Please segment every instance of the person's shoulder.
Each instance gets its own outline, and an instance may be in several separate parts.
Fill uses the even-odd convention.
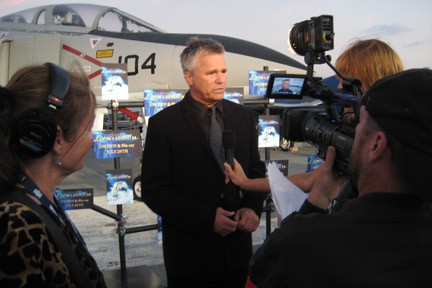
[[[304,216],[293,217],[287,221],[285,218],[284,223],[281,227],[276,228],[265,240],[262,246],[256,254],[255,258],[260,258],[264,255],[274,254],[275,251],[281,251],[278,257],[285,257],[281,255],[292,255],[301,252],[297,251],[309,246],[313,247],[314,243],[316,243],[317,234],[324,239],[335,234],[335,230],[327,226],[328,222],[326,220],[327,216],[316,214]]]
[[[36,212],[26,205],[19,202],[11,201],[7,201],[0,204],[0,220],[1,218],[0,225],[1,225],[0,230],[6,233],[12,232],[17,229],[23,230],[30,229],[30,225],[32,230],[33,235],[38,234],[45,234],[47,233],[45,224],[41,218]]]
[[[223,99],[223,109],[230,109],[230,110],[242,113],[252,113],[253,111],[252,109],[243,104],[239,104],[229,100]]]
[[[64,273],[66,267],[61,262],[61,256],[55,245],[52,241],[44,222],[38,214],[34,210],[22,203],[13,201],[7,201],[0,204],[0,244],[1,248],[10,253],[3,254],[5,263],[16,261],[20,261],[21,265],[15,267],[12,275],[12,270],[1,270],[0,274],[8,275],[12,277],[17,281],[26,281],[29,286],[34,287],[38,286],[36,282],[40,284],[40,281],[47,281],[49,284],[53,278],[45,279],[46,275],[39,269],[28,270],[31,268],[42,267],[51,269],[55,272],[52,275],[67,277],[66,273]],[[63,288],[69,285],[62,285]],[[70,280],[66,280],[68,284]],[[61,286],[53,285],[57,287]],[[64,275],[58,274],[63,273]]]
[[[22,203],[13,201],[7,201],[0,204],[0,213],[1,217],[7,217],[10,219],[19,219],[28,221],[28,223],[33,223],[31,224],[39,223],[43,223],[43,222],[40,216],[34,210]],[[20,222],[15,222],[18,223]]]
[[[329,229],[330,227],[339,225],[340,224],[338,220],[340,217],[336,214],[308,213],[310,214],[301,214],[291,215],[284,219],[283,218],[281,229],[280,227],[282,233],[298,233],[299,235],[313,233],[310,231],[316,231]]]
[[[224,114],[225,114],[227,110],[233,116],[238,119],[247,123],[254,123],[255,126],[257,121],[258,123],[259,114],[258,112],[247,106],[242,104],[238,104],[228,100],[223,100],[226,101],[227,105],[224,105]]]
[[[174,115],[180,111],[181,111],[180,106],[181,108],[181,101],[173,105],[167,107],[158,112],[149,118],[149,121],[153,121],[152,122],[157,120],[159,121],[163,121],[164,119],[168,119],[172,117],[174,117]]]

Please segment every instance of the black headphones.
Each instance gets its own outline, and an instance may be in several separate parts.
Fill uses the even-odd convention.
[[[46,155],[52,148],[57,135],[57,124],[54,120],[54,114],[57,109],[61,109],[63,106],[64,99],[69,89],[70,83],[70,77],[68,72],[59,66],[52,63],[44,63],[50,68],[50,82],[51,90],[47,98],[47,107],[43,110],[33,110],[25,113],[17,119],[13,138],[18,151],[31,158],[37,158]]]

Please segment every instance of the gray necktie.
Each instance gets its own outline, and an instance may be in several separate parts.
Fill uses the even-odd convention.
[[[221,169],[224,171],[224,167],[223,164],[225,160],[223,147],[222,146],[222,131],[220,126],[216,118],[216,108],[217,107],[213,106],[210,108],[212,113],[211,118],[210,124],[209,135],[210,145]]]

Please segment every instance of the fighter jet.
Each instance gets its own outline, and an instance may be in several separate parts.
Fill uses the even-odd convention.
[[[77,62],[84,68],[91,80],[92,88],[98,99],[98,104],[101,99],[101,66],[107,63],[125,63],[127,68],[129,100],[143,100],[143,89],[187,89],[179,61],[179,55],[186,45],[188,39],[193,36],[213,38],[221,42],[226,50],[228,74],[227,87],[246,87],[246,93],[249,82],[248,71],[267,69],[305,75],[306,66],[283,54],[264,46],[240,39],[218,35],[204,34],[182,34],[168,33],[158,27],[113,7],[88,4],[61,4],[36,7],[0,17],[0,84],[4,85],[14,72],[23,66],[35,63],[53,62],[69,69]]]

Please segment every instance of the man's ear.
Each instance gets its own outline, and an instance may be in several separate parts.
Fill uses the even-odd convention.
[[[379,159],[385,155],[387,153],[388,149],[388,143],[386,134],[382,131],[378,131],[378,132],[371,136],[371,141],[369,144],[369,159],[372,163],[373,162]]]
[[[193,85],[193,77],[190,71],[185,71],[184,74],[184,78],[187,83],[189,86]]]

